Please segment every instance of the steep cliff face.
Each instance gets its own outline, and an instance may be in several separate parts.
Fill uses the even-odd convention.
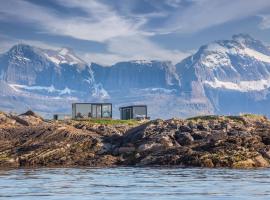
[[[105,89],[112,90],[118,90],[136,88],[144,89],[147,88],[156,88],[173,89],[179,88],[180,80],[179,76],[176,72],[175,66],[171,62],[149,61],[132,61],[128,62],[121,62],[114,65],[110,67],[106,67],[98,65],[93,63],[91,66],[93,70],[96,81],[102,83]]]
[[[211,106],[208,100],[204,97],[195,99],[196,98],[191,98],[187,95],[182,93],[181,78],[182,74],[178,73],[175,66],[171,62],[153,61],[131,61],[127,62],[121,62],[109,67],[106,67],[95,64],[91,65],[96,82],[101,84],[108,93],[110,97],[110,101],[117,107],[133,104],[147,104],[150,117],[168,118],[172,116],[191,116],[199,113],[202,114],[211,113]],[[115,116],[119,115],[116,108]]]

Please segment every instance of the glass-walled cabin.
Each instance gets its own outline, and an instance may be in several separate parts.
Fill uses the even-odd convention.
[[[110,103],[73,103],[72,106],[72,118],[75,119],[79,119],[96,118],[112,118],[112,104]]]
[[[148,118],[147,113],[147,106],[145,105],[135,105],[131,106],[121,107],[119,108],[120,112],[120,117],[122,120],[137,119],[144,119]]]

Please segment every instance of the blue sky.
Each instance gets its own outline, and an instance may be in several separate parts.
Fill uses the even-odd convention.
[[[270,46],[270,0],[264,0],[150,0],[0,0],[0,52],[5,51],[16,43],[25,43],[44,48],[56,48],[67,47],[71,48],[88,62],[95,62],[108,65],[120,61],[126,60],[143,59],[170,60],[176,63],[195,51],[202,45],[218,39],[230,39],[233,34],[242,33],[247,33]]]

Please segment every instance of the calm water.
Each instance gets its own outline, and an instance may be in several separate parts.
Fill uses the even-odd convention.
[[[270,199],[270,170],[240,170],[218,169],[176,169],[142,168],[118,168],[96,169],[66,169],[25,169],[5,171],[0,171],[0,199],[10,200],[11,199],[35,200],[50,199],[70,199],[77,200],[92,199],[96,200],[101,199],[123,200],[142,199],[153,200],[164,199],[190,199],[194,200],[213,199],[232,199],[236,200],[261,199]]]

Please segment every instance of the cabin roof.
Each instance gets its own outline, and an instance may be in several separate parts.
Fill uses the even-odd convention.
[[[112,103],[99,103],[93,102],[95,103],[92,102],[90,103],[72,103],[72,105],[78,105],[83,104],[96,105],[112,105]]]
[[[147,107],[147,105],[129,105],[131,106],[127,106],[119,107],[119,109],[131,108],[136,107]]]

